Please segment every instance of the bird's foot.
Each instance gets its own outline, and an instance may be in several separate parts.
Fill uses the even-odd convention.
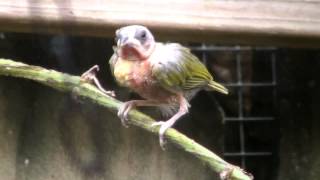
[[[151,124],[152,127],[159,126],[160,126],[159,133],[159,140],[160,146],[164,151],[165,149],[165,147],[166,141],[164,137],[164,134],[168,128],[169,128],[173,125],[171,121],[170,123],[170,120],[166,121],[161,121],[155,122]]]
[[[93,78],[96,77],[97,72],[100,70],[98,65],[95,65],[81,75],[81,81],[91,83],[93,82]]]
[[[95,84],[99,90],[103,92],[105,94],[110,96],[115,97],[115,95],[114,91],[108,91],[103,88],[100,83],[96,76],[96,75],[99,70],[99,66],[97,65],[95,65],[92,67],[80,76],[82,82],[86,82]]]
[[[131,109],[135,106],[134,101],[129,101],[124,103],[123,104],[119,109],[117,114],[120,119],[123,126],[127,128],[129,127],[128,124],[128,114]]]
[[[231,178],[232,173],[235,167],[231,166],[229,166],[227,167],[221,171],[219,175],[220,175],[220,179],[223,180],[230,180]]]
[[[233,171],[236,169],[243,172],[244,174],[249,175],[247,176],[251,179],[249,180],[253,180],[254,179],[253,175],[247,172],[240,168],[240,167],[229,164],[230,165],[226,165],[228,166],[222,170],[219,175],[220,175],[220,179],[223,180],[229,180],[233,179],[232,176]]]

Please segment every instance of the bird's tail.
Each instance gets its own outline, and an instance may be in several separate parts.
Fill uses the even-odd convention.
[[[222,85],[214,81],[210,81],[208,85],[209,86],[209,90],[214,90],[224,94],[228,94],[228,89],[227,89]]]

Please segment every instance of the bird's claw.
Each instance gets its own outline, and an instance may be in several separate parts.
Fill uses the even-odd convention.
[[[228,164],[226,168],[225,168],[219,173],[220,177],[221,180],[229,180],[233,179],[232,176],[233,171],[236,169],[238,169],[238,170],[243,172],[244,174],[248,175],[250,180],[253,180],[254,179],[253,175],[247,172],[246,172],[242,169],[240,167],[229,164],[229,166]]]
[[[160,126],[159,133],[159,142],[160,146],[164,151],[165,149],[165,147],[166,141],[164,137],[164,133],[165,133],[167,129],[171,127],[171,124],[167,121],[158,121],[151,124],[152,127],[159,126]]]
[[[92,67],[84,73],[82,74],[80,78],[82,82],[92,83],[96,85],[100,91],[101,91],[105,94],[110,96],[115,97],[115,95],[114,91],[108,91],[103,88],[100,83],[96,76],[96,75],[99,70],[99,66],[97,65],[95,65]]]
[[[235,167],[231,166],[228,166],[228,167],[222,170],[219,175],[220,175],[220,179],[223,180],[230,180],[232,173]]]
[[[126,109],[125,104],[123,104],[119,109],[117,114],[120,119],[123,126],[127,128],[129,127],[127,121],[128,123],[128,119],[126,113],[125,115],[125,111]]]
[[[128,124],[128,114],[131,109],[132,109],[133,103],[129,101],[130,102],[127,102],[122,105],[121,106],[119,109],[117,114],[120,119],[123,126],[127,128],[129,127]]]
[[[95,65],[81,75],[81,81],[91,83],[93,82],[94,77],[96,77],[97,72],[100,70],[98,65]]]

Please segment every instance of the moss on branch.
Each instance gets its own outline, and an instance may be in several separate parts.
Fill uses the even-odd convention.
[[[95,103],[107,108],[113,112],[117,112],[122,103],[115,98],[105,95],[92,85],[81,81],[80,77],[42,68],[43,67],[29,65],[22,63],[4,59],[0,59],[0,75],[22,78],[32,80],[61,91],[74,93],[81,97],[89,99]],[[166,138],[175,145],[187,152],[197,157],[202,162],[208,165],[211,169],[220,174],[229,170],[230,170],[230,179],[248,180],[253,179],[251,175],[245,172],[241,169],[228,163],[218,156],[204,147],[174,129],[169,129],[165,134]],[[158,135],[158,127],[150,127],[154,120],[148,116],[136,110],[132,110],[129,114],[129,123],[152,133]]]

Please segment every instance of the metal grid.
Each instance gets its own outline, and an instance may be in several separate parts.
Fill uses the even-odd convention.
[[[273,106],[275,105],[276,91],[275,86],[277,85],[276,76],[276,48],[270,47],[262,47],[264,48],[256,47],[228,46],[215,46],[202,44],[199,46],[190,46],[191,50],[198,53],[201,53],[202,60],[206,65],[208,60],[207,56],[209,52],[210,53],[221,51],[228,52],[233,54],[235,58],[234,59],[236,65],[235,69],[236,77],[235,82],[227,82],[223,84],[229,89],[234,88],[233,92],[237,100],[237,116],[230,116],[226,115],[223,120],[224,122],[224,126],[228,126],[228,125],[233,123],[237,123],[238,133],[239,151],[230,151],[224,147],[223,155],[227,158],[236,158],[241,159],[237,163],[243,168],[247,169],[247,164],[249,160],[249,157],[255,157],[259,158],[268,156],[269,157],[274,155],[272,151],[269,150],[253,151],[247,149],[247,145],[251,143],[245,139],[246,134],[245,125],[249,123],[258,122],[270,122],[275,120],[274,114],[259,116],[248,116],[244,115],[244,88],[271,88],[272,92]],[[241,53],[245,51],[249,51],[254,52],[264,51],[268,57],[268,61],[270,61],[271,76],[271,81],[265,82],[244,82],[243,79],[244,72],[242,70],[242,57]],[[260,61],[257,59],[252,59],[252,61]],[[224,144],[228,143],[225,138]],[[224,132],[226,134],[230,132]]]

